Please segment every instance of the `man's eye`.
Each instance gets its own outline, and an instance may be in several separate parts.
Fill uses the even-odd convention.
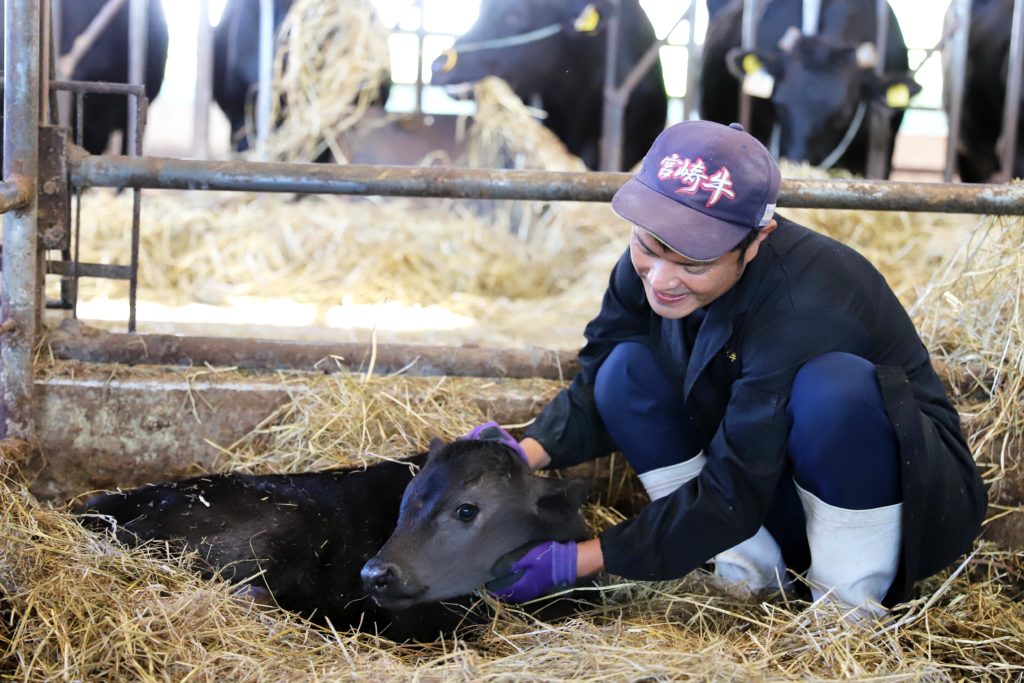
[[[471,521],[478,515],[479,509],[476,505],[470,504],[460,504],[455,511],[455,517],[461,521]]]

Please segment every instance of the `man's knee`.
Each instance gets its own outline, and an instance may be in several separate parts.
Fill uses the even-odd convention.
[[[788,447],[797,483],[830,504],[853,509],[865,509],[898,502],[901,498],[898,441],[887,412],[872,363],[855,355],[837,352],[822,355],[807,362],[795,376],[790,398],[789,413],[792,421]]]
[[[820,425],[821,419],[828,420],[845,414],[865,402],[876,402],[881,406],[882,400],[875,373],[875,366],[870,361],[852,354],[840,352],[831,352],[811,359],[800,368],[793,381],[789,410],[793,420],[813,420]]]

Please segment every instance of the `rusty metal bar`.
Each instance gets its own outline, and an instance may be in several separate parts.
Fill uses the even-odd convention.
[[[1022,75],[1024,75],[1024,0],[1015,0],[1012,18],[1011,38],[1009,49],[1007,75],[1003,116],[1002,135],[1000,155],[1001,161],[998,181],[1007,182],[1013,177],[1017,143],[1017,127],[1020,105]]]
[[[366,371],[372,361],[374,374],[387,374],[402,371],[408,374],[435,376],[451,375],[481,377],[566,379],[578,371],[577,353],[573,351],[558,352],[541,349],[505,349],[397,344],[319,343],[275,340],[106,333],[94,329],[82,335],[71,326],[71,331],[59,330],[51,333],[47,341],[55,357],[66,360],[107,363],[231,367],[258,370],[298,370],[330,373]]]
[[[0,438],[13,437],[35,442],[36,432],[33,369],[33,352],[38,331],[41,311],[41,281],[37,233],[36,188],[37,183],[40,76],[40,3],[36,0],[4,0],[5,22],[4,120],[3,124],[4,148],[3,177],[8,180],[15,179],[27,187],[28,201],[18,209],[4,216],[3,233],[2,324],[5,330],[0,337],[0,383],[2,387],[2,403],[0,407]]]
[[[73,81],[62,80],[51,82],[51,89],[68,91],[77,94],[111,94],[145,96],[145,90],[143,85],[89,81]]]
[[[106,264],[80,263],[75,264],[70,261],[53,261],[49,260],[45,262],[46,274],[70,277],[75,271],[77,265],[77,276],[119,280],[129,280],[131,276],[131,270],[129,266]]]
[[[77,276],[120,280],[131,280],[131,267],[127,266],[106,264],[77,263]],[[46,261],[46,270],[48,274],[70,277],[76,269],[76,265],[68,261]]]
[[[956,170],[957,160],[957,148],[959,140],[962,115],[970,19],[971,0],[952,0],[953,24],[954,28],[951,49],[951,84],[948,90],[947,141],[944,175],[944,182],[950,182]]]
[[[631,175],[620,172],[553,172],[543,171],[361,165],[329,165],[302,163],[266,163],[239,161],[214,162],[148,157],[135,158],[92,156],[78,151],[69,158],[72,183],[77,187],[126,187],[336,194],[553,201],[607,202]],[[783,180],[778,205],[784,208],[820,208],[1006,215],[1024,215],[1024,185],[972,185],[884,181],[787,179]]]

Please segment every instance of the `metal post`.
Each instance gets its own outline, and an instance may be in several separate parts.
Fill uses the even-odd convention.
[[[621,121],[624,113],[615,107],[623,108],[616,100],[617,68],[618,59],[621,0],[610,0],[610,17],[606,21],[607,26],[605,70],[603,90],[602,133],[601,138],[599,168],[604,171],[618,170],[621,163]]]
[[[698,1],[690,0],[686,15],[688,23],[686,91],[684,97],[684,120],[694,119],[694,114],[699,111],[701,106],[698,79],[704,50],[696,45],[696,17]]]
[[[802,33],[805,35],[817,35],[820,23],[820,8],[821,0],[803,0],[802,5]]]
[[[147,44],[148,38],[148,0],[131,0],[129,7],[129,32],[128,36],[129,50],[129,56],[128,83],[134,85],[143,85],[145,81]],[[128,105],[128,128],[126,132],[125,149],[133,150],[137,132],[135,116],[137,104],[129,99]]]
[[[39,70],[40,84],[39,91],[40,99],[39,124],[48,124],[50,116],[50,90],[49,86],[50,80],[52,34],[50,26],[50,13],[51,7],[48,2],[41,2],[40,7],[40,63]]]
[[[2,387],[2,402],[0,406],[0,436],[21,438],[34,442],[36,433],[32,359],[40,321],[42,283],[37,237],[37,214],[36,191],[38,163],[40,4],[37,0],[5,0],[4,145],[4,178],[25,187],[27,202],[4,216],[2,266],[3,291],[0,300],[2,319],[0,326],[0,383]]]
[[[746,52],[753,50],[756,44],[756,15],[759,5],[758,0],[743,0],[743,8],[741,30],[741,48]],[[741,88],[739,96],[739,117],[741,125],[747,130],[751,130],[752,105],[750,96],[744,93]]]
[[[417,38],[417,57],[416,78],[414,92],[414,112],[418,114],[422,112],[422,91],[424,86],[422,73],[423,69],[423,47],[426,34],[424,26],[425,21],[423,0],[415,0],[415,7],[418,13],[419,19],[416,32]]]
[[[1006,87],[1006,98],[1004,104],[1000,157],[1001,163],[998,178],[999,182],[1006,182],[1013,178],[1015,154],[1017,143],[1017,125],[1021,93],[1021,81],[1024,64],[1022,60],[1022,36],[1024,16],[1024,0],[1015,0],[1012,23]]]
[[[209,123],[213,76],[212,68],[213,48],[213,33],[209,19],[209,0],[198,0],[197,37],[197,61],[192,150],[193,156],[200,159],[209,159]]]
[[[259,79],[257,95],[256,118],[256,157],[260,160],[266,160],[266,145],[270,129],[271,101],[271,85],[273,68],[274,14],[273,0],[259,0]]]
[[[890,161],[889,148],[892,143],[891,113],[886,103],[872,102],[869,106],[869,134],[868,157],[866,165],[866,173],[869,178],[882,178],[887,175],[886,171]],[[876,47],[877,59],[874,69],[876,76],[880,77],[885,73],[886,50],[889,26],[889,9],[888,0],[876,0]]]
[[[954,30],[951,40],[950,76],[952,81],[947,89],[948,109],[948,130],[944,177],[944,182],[950,182],[956,170],[957,152],[962,114],[969,33],[971,0],[952,0],[951,8]]]
[[[63,5],[63,0],[51,0],[52,36],[56,58],[54,64],[55,80],[66,80],[71,78],[71,74],[63,72],[64,64],[63,56],[61,52],[62,47]],[[70,127],[71,98],[70,93],[63,91],[57,91],[56,96],[57,122],[62,127]]]
[[[625,113],[632,93],[660,57],[660,48],[665,43],[665,39],[653,42],[633,66],[621,84],[616,85],[617,71],[611,79],[606,76],[603,100],[601,148],[600,168],[605,171],[618,171],[621,165],[623,134],[625,122]],[[609,40],[612,40],[612,31],[618,32],[619,26],[617,16],[610,21]],[[672,34],[685,18],[685,14],[680,17],[666,35]],[[618,62],[618,54],[609,49],[609,59]]]

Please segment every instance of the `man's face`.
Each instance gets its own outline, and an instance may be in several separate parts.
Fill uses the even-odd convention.
[[[746,266],[758,253],[760,243],[774,228],[776,222],[772,221],[743,253],[733,250],[710,262],[693,261],[665,247],[648,232],[638,227],[633,228],[630,243],[630,254],[633,265],[643,282],[647,298],[653,311],[665,319],[680,319],[716,300],[736,284],[742,275]]]

